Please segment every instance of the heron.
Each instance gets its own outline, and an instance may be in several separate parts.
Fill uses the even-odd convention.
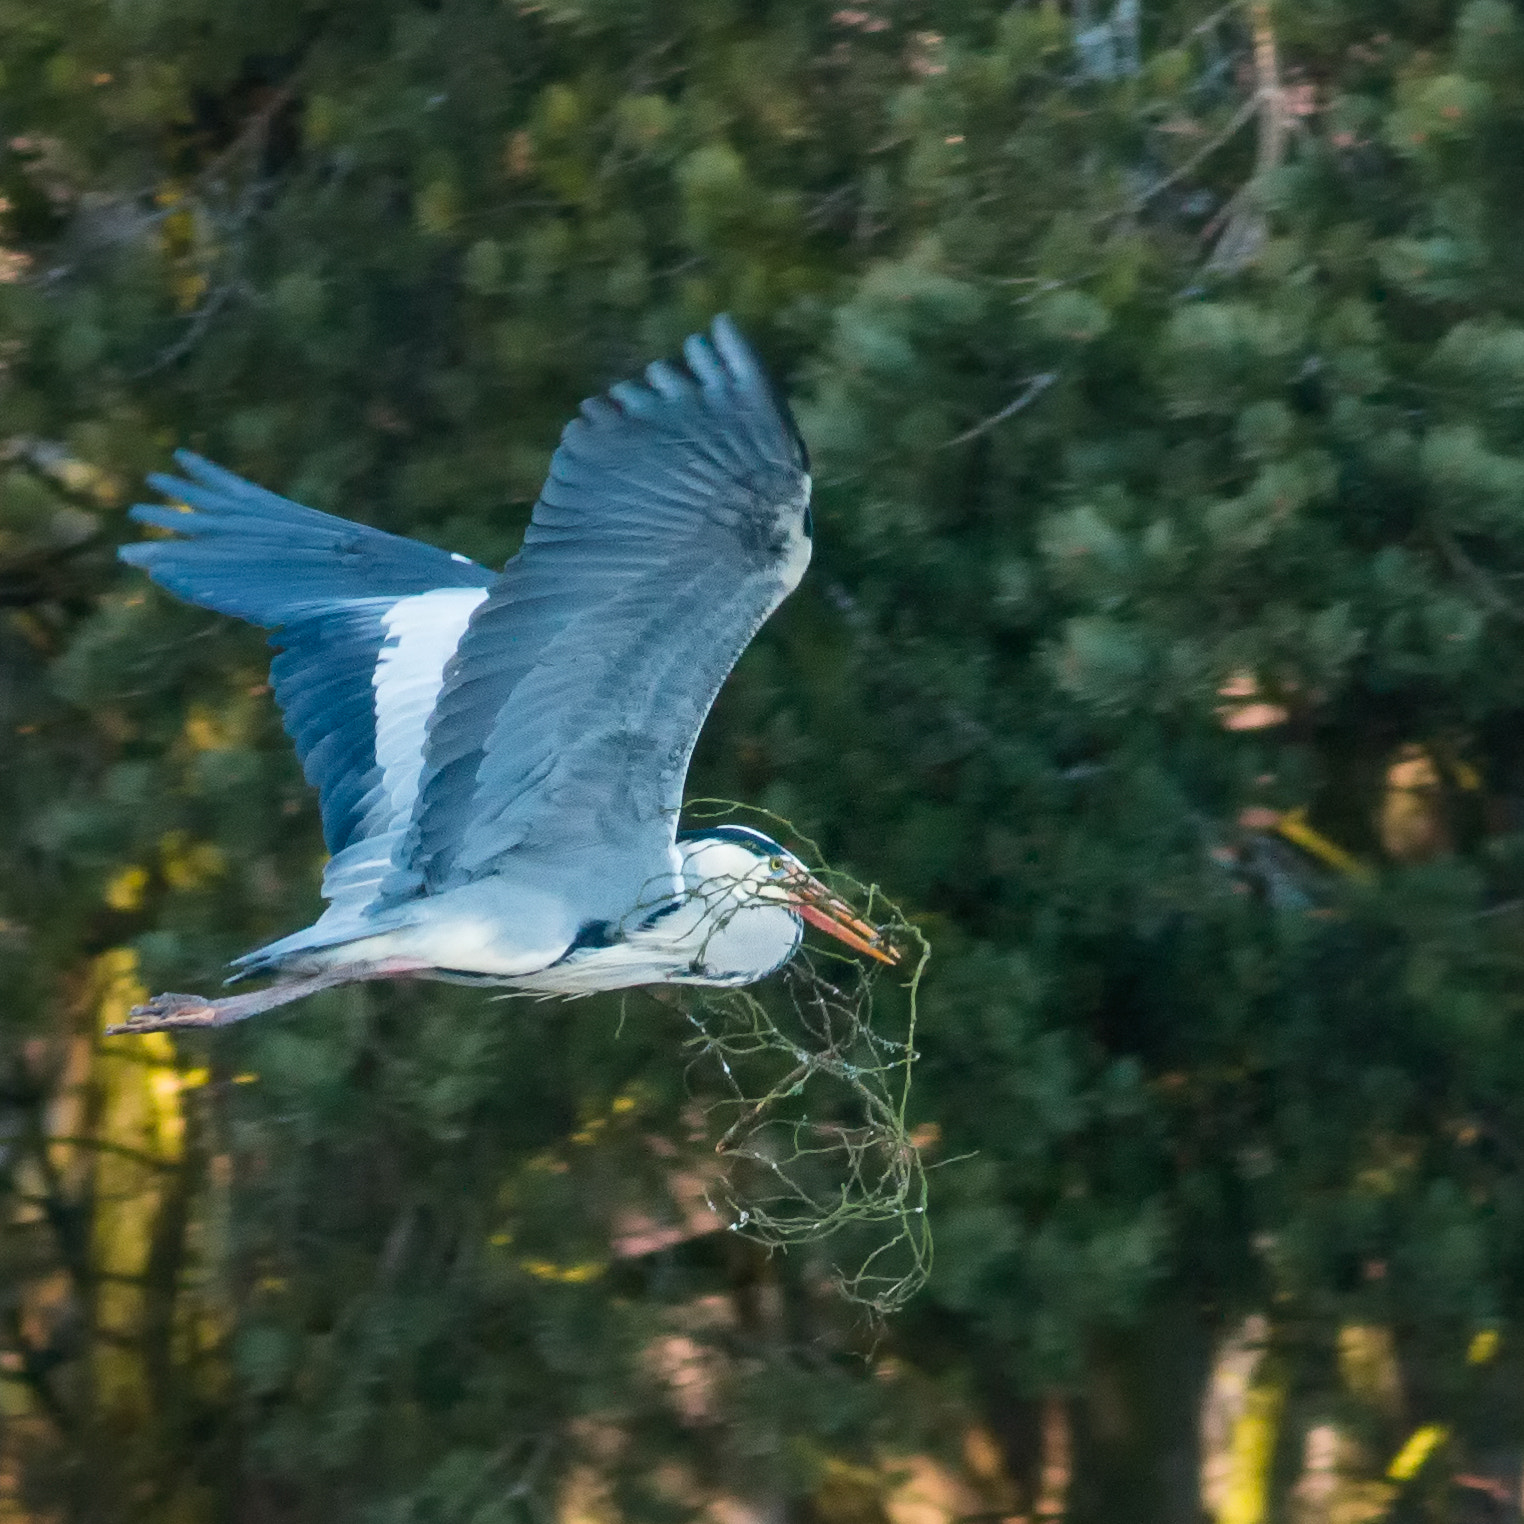
[[[117,1032],[226,1025],[334,986],[373,979],[430,978],[568,997],[645,985],[744,986],[768,976],[796,955],[807,923],[880,963],[896,962],[896,949],[790,852],[763,832],[737,824],[678,830],[685,779],[698,734],[725,678],[766,619],[803,578],[813,545],[806,446],[786,405],[738,328],[724,315],[684,343],[681,361],[660,361],[584,403],[561,437],[518,553],[497,573],[462,555],[314,510],[262,488],[186,450],[174,457],[183,475],[148,477],[167,502],[133,507],[135,521],[168,533],[122,547],[120,556],[178,598],[272,631],[271,686],[308,781],[317,791],[328,859],[321,884],[326,907],[315,923],[234,960],[232,977],[274,975],[267,987],[216,999],[168,992],[135,1007]]]

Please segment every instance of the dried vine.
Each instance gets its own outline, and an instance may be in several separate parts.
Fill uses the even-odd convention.
[[[879,889],[823,865],[818,848],[780,816],[715,800],[699,800],[688,811],[699,818],[726,819],[749,814],[790,839],[815,876],[876,927],[902,958],[894,969],[806,947],[773,982],[750,989],[696,989],[681,998],[689,1026],[690,1083],[719,1133],[714,1147],[730,1165],[710,1194],[710,1205],[738,1232],[774,1249],[860,1230],[869,1237],[854,1268],[832,1267],[841,1294],[883,1316],[903,1305],[924,1284],[933,1261],[925,1166],[906,1123],[915,1053],[918,990],[931,952],[923,935]],[[894,1037],[875,1027],[875,990],[887,976],[904,992],[903,1031]]]

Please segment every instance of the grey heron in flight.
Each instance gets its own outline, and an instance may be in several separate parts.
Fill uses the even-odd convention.
[[[136,1008],[119,1031],[223,1025],[340,983],[397,976],[493,983],[533,994],[579,994],[657,983],[743,986],[783,966],[799,948],[805,921],[884,963],[898,955],[796,858],[762,833],[734,825],[678,832],[685,775],[700,728],[723,681],[760,626],[802,578],[811,554],[810,481],[802,438],[745,340],[724,316],[684,344],[684,364],[659,363],[585,404],[564,432],[520,550],[499,573],[440,549],[321,513],[262,489],[186,451],[176,457],[186,479],[156,474],[149,482],[175,505],[137,505],[132,517],[173,535],[124,546],[121,557],[184,600],[273,630],[272,686],[309,781],[317,788],[329,858],[322,885],[327,908],[314,924],[238,959],[239,973],[275,973],[268,988],[218,999],[166,993]]]

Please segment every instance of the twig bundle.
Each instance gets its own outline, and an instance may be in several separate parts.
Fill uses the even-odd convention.
[[[828,1238],[849,1230],[861,1253],[855,1268],[832,1267],[841,1294],[883,1316],[903,1305],[925,1283],[933,1260],[925,1165],[906,1123],[916,1048],[917,993],[931,952],[923,935],[879,889],[824,866],[815,845],[771,812],[751,810],[798,844],[812,871],[902,953],[901,966],[889,973],[903,991],[902,1032],[894,1037],[875,1027],[875,989],[887,972],[882,966],[811,948],[802,950],[775,981],[748,989],[697,989],[684,996],[684,1014],[694,1033],[688,1042],[690,1084],[719,1132],[714,1148],[730,1165],[710,1194],[711,1205],[735,1230],[773,1249]],[[735,817],[743,807],[705,799],[715,818]]]

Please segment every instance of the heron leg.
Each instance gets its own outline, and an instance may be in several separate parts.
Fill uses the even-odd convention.
[[[106,1035],[135,1034],[161,1030],[225,1026],[329,988],[352,982],[409,975],[425,966],[413,960],[387,959],[349,965],[310,976],[278,982],[260,990],[210,1001],[199,995],[167,992],[131,1009],[126,1022],[106,1027]]]

